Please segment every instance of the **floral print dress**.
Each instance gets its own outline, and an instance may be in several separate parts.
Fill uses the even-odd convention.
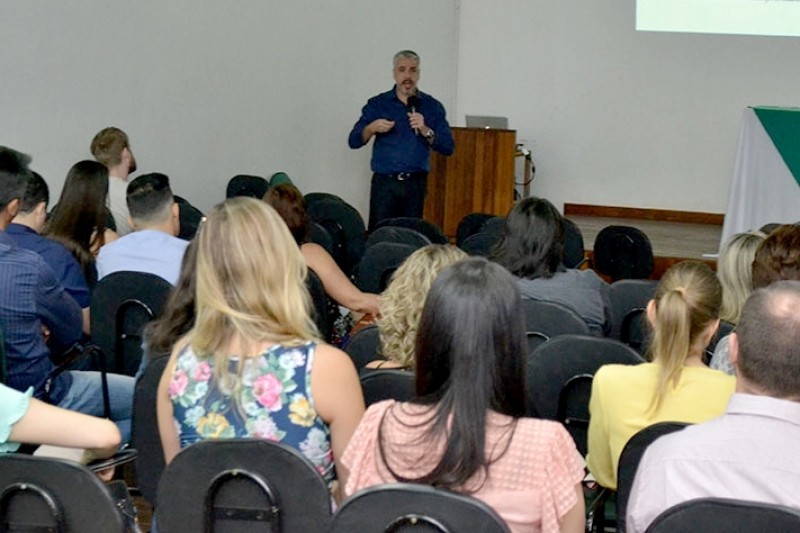
[[[169,388],[169,395],[173,405],[173,415],[182,448],[204,439],[259,438],[283,443],[299,450],[311,461],[330,486],[334,478],[333,463],[329,428],[316,412],[311,391],[311,371],[316,344],[310,342],[299,346],[275,345],[259,356],[245,360],[242,375],[242,385],[234,397],[218,388],[213,370],[213,357],[198,357],[188,345],[179,355]],[[232,360],[230,371],[234,373],[238,361]]]

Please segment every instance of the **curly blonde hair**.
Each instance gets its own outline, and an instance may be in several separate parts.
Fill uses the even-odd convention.
[[[383,356],[405,368],[413,365],[416,333],[420,316],[429,290],[438,273],[448,266],[469,256],[463,251],[452,245],[428,245],[414,252],[394,273],[388,286],[382,295],[381,317],[378,326]]]

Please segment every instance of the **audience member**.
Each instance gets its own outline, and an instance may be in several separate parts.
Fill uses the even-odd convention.
[[[786,224],[774,229],[758,247],[752,265],[752,283],[754,289],[763,288],[776,281],[785,280],[800,280],[800,227]],[[710,362],[710,367],[719,370],[734,376],[734,368],[729,356],[728,340],[726,336],[718,342]]]
[[[517,279],[517,283],[523,299],[552,301],[571,307],[585,320],[591,332],[601,337],[610,330],[610,287],[592,270],[567,269],[563,265],[563,257],[565,234],[563,218],[549,200],[532,197],[519,201],[506,217],[503,236],[491,255],[491,259],[508,269]]]
[[[753,289],[752,278],[752,271],[756,250],[766,236],[760,232],[749,232],[734,235],[726,242],[721,251],[717,265],[717,272],[722,288],[722,303],[720,313],[720,318],[734,325],[738,323],[743,306]]]
[[[520,296],[510,273],[482,258],[469,258],[448,267],[434,280],[422,312],[416,346],[416,398],[410,402],[382,401],[369,407],[341,460],[350,473],[345,492],[349,495],[363,488],[387,482],[415,482],[472,495],[493,507],[513,531],[578,532],[584,528],[583,466],[572,439],[560,423],[523,417],[525,412],[524,370],[526,347],[524,319],[519,312]]]
[[[647,304],[647,317],[653,329],[649,355],[652,362],[633,366],[619,365],[605,365],[598,370],[593,380],[590,404],[591,419],[589,424],[587,465],[599,484],[612,489],[616,488],[619,457],[627,441],[640,430],[655,423],[667,421],[702,422],[721,414],[734,389],[736,379],[704,366],[702,358],[705,347],[716,332],[721,301],[721,287],[714,272],[702,262],[684,261],[670,268],[661,279],[653,299]]]
[[[129,175],[135,172],[137,167],[135,157],[131,151],[127,134],[117,127],[107,127],[96,134],[91,143],[90,149],[92,154],[98,162],[106,166],[109,174],[109,206],[116,225],[117,233],[121,236],[132,231],[129,220],[129,212],[126,200],[127,183]]]
[[[159,427],[166,459],[169,463],[180,449],[200,440],[210,438],[258,437],[278,441],[297,448],[314,464],[330,485],[334,480],[334,464],[340,481],[348,477],[338,462],[365,408],[357,374],[349,357],[338,349],[317,342],[317,332],[309,314],[310,297],[304,283],[307,267],[286,226],[276,212],[264,202],[240,196],[218,205],[211,211],[200,232],[196,274],[196,323],[176,346],[159,386],[157,399]]]
[[[305,207],[303,195],[297,188],[290,184],[281,184],[269,189],[264,197],[264,201],[275,209],[283,219],[295,240],[308,267],[315,272],[322,282],[325,292],[339,304],[357,313],[368,313],[376,316],[380,314],[381,301],[379,295],[361,292],[341,270],[328,252],[321,246],[312,242],[308,242],[309,220]]]
[[[80,265],[71,253],[60,243],[42,236],[46,222],[49,199],[49,190],[46,182],[38,173],[32,172],[28,178],[26,188],[20,203],[19,210],[13,221],[6,229],[6,234],[10,236],[19,247],[38,253],[53,271],[57,279],[66,292],[76,301],[83,311],[83,332],[88,335],[90,331],[89,307],[91,295]]]
[[[177,282],[180,271],[180,267],[188,242],[177,237],[180,231],[179,208],[175,202],[166,174],[153,173],[140,176],[129,183],[127,190],[127,204],[130,215],[129,221],[132,232],[103,247],[97,257],[98,280],[117,271],[131,271],[149,273],[161,277],[174,286]]]
[[[32,388],[23,393],[0,384],[0,453],[13,452],[19,448],[20,443],[53,445],[55,446],[87,449],[99,458],[113,455],[119,446],[121,439],[117,426],[111,421],[86,415],[52,406],[31,397]]]
[[[117,233],[107,228],[108,212],[106,205],[108,193],[108,174],[106,168],[94,161],[82,161],[73,165],[68,173],[58,203],[54,208],[44,234],[61,242],[73,253],[83,270],[87,282],[91,288],[97,280],[95,258],[101,247],[117,238]]]
[[[381,347],[381,354],[384,358],[367,364],[367,368],[395,368],[412,369],[414,365],[414,350],[420,316],[429,290],[434,280],[441,271],[450,265],[467,257],[466,253],[453,245],[428,245],[416,251],[395,271],[387,288],[382,295],[383,300],[382,315],[378,323]]]
[[[800,437],[800,281],[780,281],[753,293],[744,308],[736,332],[731,334],[730,353],[736,372],[736,389],[723,416],[658,439],[646,452],[637,472],[628,507],[627,531],[642,533],[661,512],[686,500],[708,497],[732,498],[800,508],[800,458],[795,450]]]
[[[98,416],[103,414],[103,404],[101,376],[96,372],[65,371],[51,378],[51,374],[55,367],[50,356],[62,352],[81,338],[82,328],[82,316],[80,307],[62,288],[52,271],[38,254],[17,247],[4,231],[17,212],[30,172],[28,168],[29,158],[13,150],[0,146],[0,246],[0,324],[4,333],[7,367],[6,384],[22,392],[32,387],[34,396],[59,407]],[[134,381],[131,377],[109,374],[107,378],[112,420],[116,421],[125,442],[129,436]]]

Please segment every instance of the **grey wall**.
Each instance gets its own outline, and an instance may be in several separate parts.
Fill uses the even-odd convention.
[[[800,105],[800,50],[797,39],[736,36],[634,32],[635,0],[407,0],[293,1],[123,0],[3,0],[0,9],[0,142],[33,154],[35,168],[44,175],[57,195],[70,164],[89,156],[88,145],[95,132],[109,124],[119,125],[129,133],[141,172],[160,170],[172,176],[175,190],[205,210],[223,197],[226,181],[236,173],[288,172],[303,190],[337,191],[366,215],[370,149],[348,150],[345,139],[367,97],[391,87],[391,55],[408,46],[422,54],[422,88],[442,100],[454,125],[463,125],[465,113],[507,115],[519,138],[532,146],[538,169],[533,191],[554,201],[721,212],[725,209],[740,117],[745,105]]]
[[[102,0],[29,1],[4,0],[0,6],[0,142],[33,155],[33,167],[45,176],[56,200],[68,168],[80,159],[90,158],[89,145],[94,134],[107,125],[117,125],[129,134],[140,172],[161,171],[171,176],[174,190],[205,210],[222,198],[228,178],[240,172],[269,176],[277,170],[287,171],[302,189],[338,192],[366,214],[369,177],[369,149],[353,151],[347,147],[347,136],[367,98],[391,87],[391,58],[398,49],[413,48],[422,55],[422,88],[440,98],[449,110],[455,107],[457,52],[457,2],[449,0],[426,1],[354,0],[344,2],[256,0],[221,2],[210,0]]]
[[[520,139],[532,144],[538,171],[532,192],[550,198],[559,206],[564,202],[690,210],[722,213],[726,208],[740,118],[747,105],[799,106],[800,102],[800,42],[794,38],[635,32],[635,0],[460,0],[459,76],[457,117],[462,121],[464,114],[494,114],[508,116]]]

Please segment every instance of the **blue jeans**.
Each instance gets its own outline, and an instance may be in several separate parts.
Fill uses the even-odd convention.
[[[72,384],[58,406],[67,409],[95,416],[104,416],[102,385],[100,372],[70,371],[72,378]],[[109,373],[107,377],[110,406],[110,418],[119,428],[122,438],[122,444],[130,441],[133,398],[135,381],[132,377]]]

